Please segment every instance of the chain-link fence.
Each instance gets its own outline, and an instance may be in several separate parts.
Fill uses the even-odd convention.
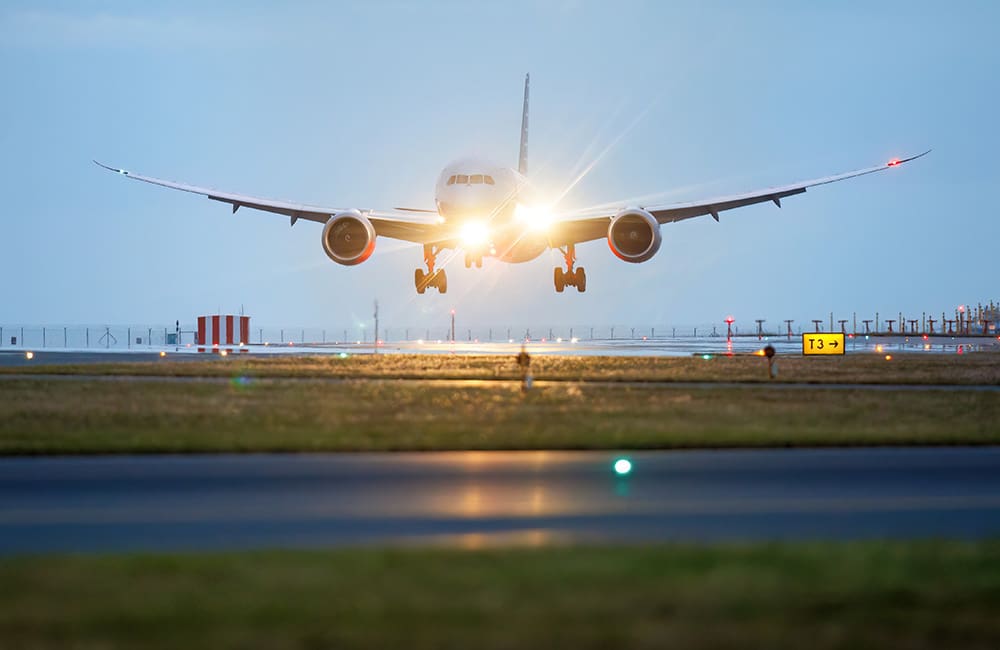
[[[612,325],[569,325],[525,324],[466,325],[458,321],[453,330],[450,322],[433,326],[381,326],[377,337],[383,342],[451,341],[500,342],[530,340],[640,340],[694,337],[726,336],[725,328],[711,325],[689,326],[616,324]],[[197,345],[196,325],[70,325],[64,326],[5,324],[0,326],[0,348],[31,349],[79,349],[134,350],[192,346]],[[251,325],[249,340],[240,342],[250,345],[293,345],[370,344],[374,341],[374,326],[327,327],[275,326],[255,327]]]
[[[730,327],[726,322],[693,325],[651,324],[594,324],[554,325],[542,323],[526,324],[466,324],[457,318],[454,324],[448,319],[435,325],[402,326],[381,322],[377,338],[383,343],[458,341],[462,342],[577,341],[626,341],[727,338]],[[170,326],[156,325],[68,325],[64,326],[7,324],[0,326],[0,349],[76,349],[137,350],[197,346],[196,325],[176,323]],[[238,341],[247,345],[293,346],[346,345],[371,345],[375,340],[374,323],[344,327],[250,326],[248,341]],[[733,337],[784,337],[814,330],[814,322],[779,321],[737,322],[730,324]],[[853,332],[853,322],[840,319],[833,331]],[[989,323],[978,332],[967,330],[962,334],[997,334]],[[820,331],[826,331],[829,321],[820,324]],[[865,333],[860,319],[857,332]],[[946,333],[939,328],[929,333]]]
[[[0,348],[39,349],[103,349],[111,350],[153,349],[195,342],[195,332],[191,330],[180,330],[176,327],[137,325],[63,326],[21,325],[0,325]]]

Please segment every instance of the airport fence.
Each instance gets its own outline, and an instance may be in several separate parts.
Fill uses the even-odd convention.
[[[39,349],[55,348],[72,349],[96,349],[121,350],[151,348],[160,348],[170,345],[176,345],[180,339],[175,327],[140,325],[61,326],[23,325],[0,325],[0,348]],[[194,343],[194,332],[183,332],[188,343]]]
[[[0,349],[51,349],[134,350],[197,346],[195,324],[155,325],[144,324],[124,325],[42,325],[2,324],[0,328]],[[726,336],[725,328],[710,324],[677,326],[667,325],[545,325],[466,325],[456,322],[453,340],[472,342],[540,341],[573,340],[641,340],[695,337]],[[349,327],[251,326],[249,345],[317,345],[372,344],[374,327],[366,325],[354,325]],[[433,326],[381,326],[377,337],[384,343],[396,343],[426,341],[451,341],[453,333],[450,323]]]
[[[547,341],[589,341],[664,340],[682,338],[725,338],[729,332],[726,322],[689,325],[620,323],[597,325],[582,323],[572,325],[528,324],[466,324],[457,319],[453,327],[449,319],[434,325],[417,325],[401,326],[384,322],[380,324],[378,339],[385,344],[426,341],[492,342]],[[0,324],[0,349],[51,349],[134,350],[197,346],[196,325],[178,323],[171,325],[44,325]],[[250,340],[239,342],[251,345],[371,345],[375,339],[373,323],[328,327],[274,326],[250,326]],[[815,322],[763,321],[759,327],[756,321],[732,323],[732,335],[740,337],[784,337],[814,330]],[[948,321],[945,329],[926,318],[916,325],[908,321],[921,334],[1000,335],[1000,315],[996,320]],[[829,320],[819,325],[819,331],[837,331],[864,334],[863,321],[838,319],[831,330]],[[898,328],[887,332],[885,322],[876,317],[870,331],[872,335],[899,334]]]

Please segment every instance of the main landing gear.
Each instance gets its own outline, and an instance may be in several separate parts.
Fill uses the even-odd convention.
[[[583,267],[579,267],[574,272],[574,265],[576,260],[575,253],[575,244],[570,244],[560,250],[564,256],[566,267],[566,271],[561,267],[554,268],[554,282],[556,291],[562,293],[566,286],[575,286],[580,293],[586,292],[586,274]]]
[[[447,294],[447,277],[444,269],[435,271],[436,256],[438,252],[432,244],[424,244],[424,259],[428,269],[426,273],[420,268],[415,269],[414,276],[415,286],[418,294],[424,294],[427,288],[432,287],[437,288],[440,294]]]

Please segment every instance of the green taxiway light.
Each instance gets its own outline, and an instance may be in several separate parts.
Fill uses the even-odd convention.
[[[709,354],[705,354],[701,355],[701,358],[705,360],[711,360],[713,357],[713,355]]]
[[[345,352],[340,352],[339,355],[340,358],[343,359],[348,357],[349,355]]]
[[[616,474],[620,476],[624,476],[629,474],[632,469],[632,462],[625,458],[621,458],[616,460],[613,467]]]

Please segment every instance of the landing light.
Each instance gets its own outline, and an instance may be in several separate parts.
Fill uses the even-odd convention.
[[[616,460],[613,466],[615,473],[620,476],[624,476],[629,474],[632,469],[632,464],[627,458],[621,458]]]
[[[468,246],[480,246],[488,243],[490,236],[489,228],[483,222],[471,222],[464,224],[461,230],[461,238],[464,244]]]

